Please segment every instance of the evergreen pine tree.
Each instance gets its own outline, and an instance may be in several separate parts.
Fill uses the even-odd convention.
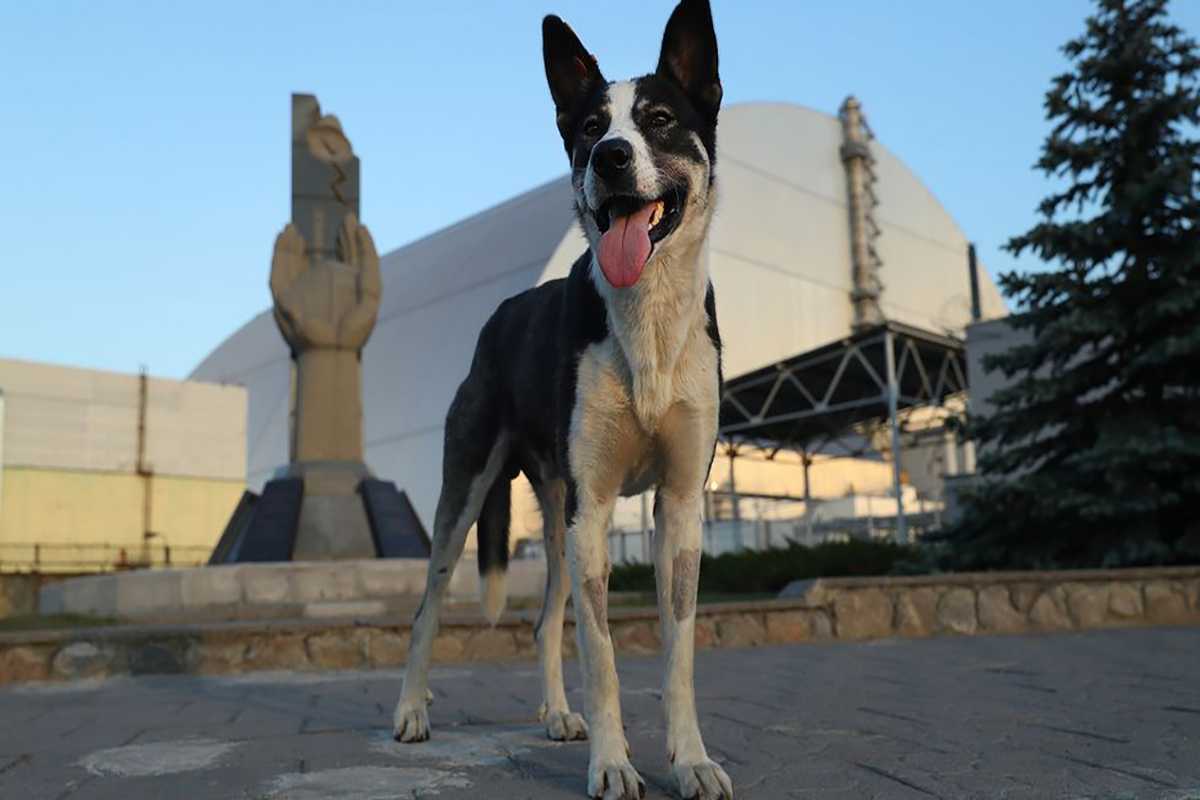
[[[1058,189],[1039,204],[1039,224],[1006,244],[1012,254],[1031,252],[1045,262],[1045,270],[1003,274],[1000,285],[1019,311],[1011,323],[1029,336],[1028,342],[986,361],[985,368],[1002,371],[1009,385],[992,397],[996,412],[969,425],[979,446],[981,482],[965,499],[962,519],[943,535],[947,565],[960,568],[1105,566],[1200,561],[1200,137],[1200,57],[1195,42],[1167,20],[1167,0],[1099,0],[1083,36],[1064,45],[1072,70],[1054,79],[1044,105],[1053,127],[1036,165]]]

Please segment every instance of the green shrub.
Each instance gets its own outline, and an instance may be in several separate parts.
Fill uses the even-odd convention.
[[[897,545],[889,542],[853,540],[845,543],[827,543],[811,547],[796,545],[764,551],[745,550],[713,557],[708,555],[702,557],[700,576],[700,592],[712,594],[776,594],[793,580],[822,577],[862,576],[888,574],[900,563],[910,564],[917,561],[916,548]],[[640,564],[614,565],[609,590],[635,592],[653,592],[655,588],[653,566]]]

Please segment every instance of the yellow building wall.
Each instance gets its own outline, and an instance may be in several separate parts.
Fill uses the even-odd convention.
[[[172,564],[193,564],[203,562],[220,536],[243,491],[244,483],[238,480],[164,476],[151,477],[152,497],[150,528],[155,535],[145,547],[143,514],[146,480],[136,474],[18,467],[5,467],[0,504],[0,569],[27,569],[37,566],[45,571],[111,568],[125,549],[125,561],[164,563],[168,546]],[[40,563],[35,565],[34,543],[40,544]]]

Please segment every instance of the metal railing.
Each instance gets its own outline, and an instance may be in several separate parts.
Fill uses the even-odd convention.
[[[0,542],[0,572],[104,572],[131,569],[196,566],[206,564],[212,547],[191,545],[172,545],[156,542],[141,544]]]
[[[853,540],[894,540],[898,520],[893,516],[885,516],[820,519],[807,519],[800,517],[776,519],[754,518],[711,520],[703,522],[702,550],[708,555],[714,556],[741,551],[766,551],[795,544],[812,547],[826,542],[843,542]],[[608,545],[612,563],[647,563],[648,544],[643,537],[653,537],[652,529],[643,534],[641,530],[614,529],[609,532]],[[907,514],[910,533],[919,541],[927,532],[938,528],[939,513],[926,511]]]

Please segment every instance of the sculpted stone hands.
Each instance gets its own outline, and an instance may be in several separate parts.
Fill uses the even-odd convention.
[[[337,260],[320,259],[310,255],[307,243],[294,225],[288,224],[277,238],[272,261],[270,287],[275,303],[275,319],[282,334],[295,353],[311,349],[329,349],[359,351],[365,344],[375,324],[381,297],[381,282],[378,254],[368,229],[360,224],[353,213],[346,213],[337,237]]]

